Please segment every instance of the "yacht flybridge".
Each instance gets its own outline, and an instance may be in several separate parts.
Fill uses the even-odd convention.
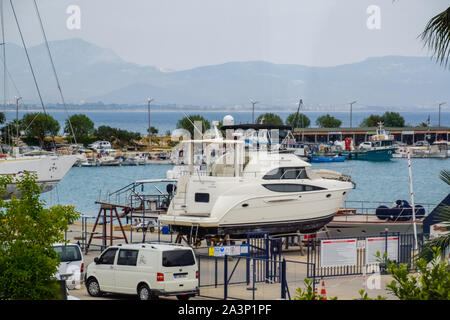
[[[176,193],[169,206],[167,213],[159,218],[162,223],[171,225],[173,231],[186,235],[196,235],[198,240],[208,237],[222,237],[239,238],[253,231],[268,231],[272,234],[299,233],[315,232],[333,219],[354,185],[349,176],[327,170],[312,170],[310,164],[302,160],[293,153],[281,153],[264,150],[252,150],[246,147],[244,141],[211,139],[182,141],[186,165],[177,170],[178,179]],[[194,152],[198,147],[205,152],[203,164],[196,166]],[[174,171],[168,171],[167,178],[174,178]]]

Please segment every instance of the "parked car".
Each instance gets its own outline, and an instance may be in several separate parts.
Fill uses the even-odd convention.
[[[156,222],[154,221],[156,220],[151,220],[147,221],[141,222],[132,227],[132,229],[137,231],[137,232],[141,231],[142,232],[151,231],[149,232],[154,232],[157,227],[158,227]]]
[[[107,249],[87,267],[86,278],[86,287],[89,295],[97,297],[105,293],[137,294],[140,300],[155,299],[160,296],[175,296],[180,300],[186,300],[199,293],[198,280],[198,265],[192,248],[177,244],[146,243],[142,244],[128,244],[111,246]]]
[[[68,244],[58,243],[53,245],[54,249],[60,256],[60,263],[56,277],[60,279],[66,278],[66,284],[69,289],[80,289],[82,280],[84,279],[84,261],[82,253],[80,247],[76,244]]]
[[[418,141],[414,143],[414,146],[428,146],[430,145],[429,142],[425,141]]]
[[[95,141],[95,142],[89,145],[88,148],[97,150],[100,149],[112,149],[111,143],[107,141]]]

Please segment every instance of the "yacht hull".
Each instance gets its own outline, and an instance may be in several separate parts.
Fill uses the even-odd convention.
[[[42,193],[51,191],[70,169],[77,160],[77,156],[39,156],[37,157],[23,157],[0,160],[0,176],[8,175],[16,178],[26,172],[29,172],[37,175],[37,181],[38,185],[43,185]],[[16,184],[13,183],[8,185],[6,194],[0,196],[4,199],[9,199],[13,195],[20,196]]]
[[[249,232],[268,232],[272,235],[292,233],[312,233],[319,230],[333,219],[334,213],[332,215],[315,219],[308,219],[285,221],[275,221],[264,223],[259,222],[233,225],[234,224],[223,224],[216,227],[196,227],[193,225],[189,226],[183,225],[171,225],[172,230],[178,233],[188,235],[194,233],[201,237],[208,235],[224,236],[227,235],[231,238],[239,238],[246,237]]]

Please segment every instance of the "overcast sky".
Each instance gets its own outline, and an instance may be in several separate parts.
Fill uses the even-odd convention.
[[[368,57],[391,55],[422,56],[429,55],[418,38],[430,18],[450,6],[449,0],[307,0],[37,0],[49,40],[58,40],[78,37],[103,47],[112,49],[126,61],[168,69],[178,70],[233,61],[260,60],[277,63],[316,66],[329,66],[361,61]],[[33,0],[13,0],[27,44],[33,45],[43,42],[35,14]],[[9,0],[3,0],[5,9],[6,41],[20,43]],[[68,7],[74,5],[80,9],[80,29],[69,29],[66,22],[74,16],[66,12]],[[380,9],[378,17],[373,11],[366,12],[370,6],[376,6]],[[369,29],[367,25],[368,19],[372,28],[379,24],[380,29]]]

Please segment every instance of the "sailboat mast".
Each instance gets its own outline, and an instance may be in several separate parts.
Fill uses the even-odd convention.
[[[0,13],[1,25],[2,41],[2,45],[3,65],[3,84],[4,82],[3,91],[3,102],[5,110],[6,112],[7,102],[7,86],[6,55],[6,43],[4,25],[4,11],[3,0],[0,0]]]
[[[410,187],[411,200],[412,208],[413,223],[414,237],[415,246],[414,247],[414,251],[417,251],[418,249],[417,229],[416,222],[415,208],[414,197],[413,187],[412,180],[411,160],[410,157],[410,148],[408,148],[408,153],[407,151],[408,159],[409,181]]]

